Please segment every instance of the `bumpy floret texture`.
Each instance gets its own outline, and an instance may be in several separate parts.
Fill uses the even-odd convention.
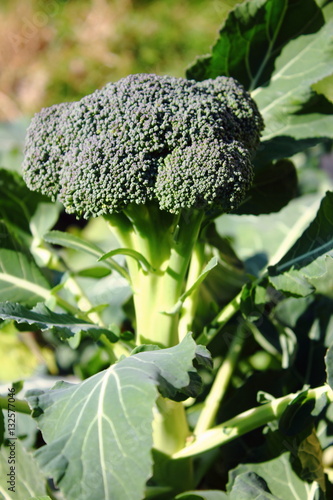
[[[177,214],[180,210],[194,208],[206,210],[212,207],[228,212],[240,203],[252,181],[253,173],[251,159],[258,145],[263,123],[256,105],[240,84],[231,78],[223,77],[201,82],[149,74],[130,75],[115,83],[110,84],[77,102],[60,104],[44,109],[34,117],[28,130],[23,168],[25,181],[29,187],[62,202],[68,212],[85,218],[122,211],[130,204],[144,204],[149,201],[155,201],[161,209]]]

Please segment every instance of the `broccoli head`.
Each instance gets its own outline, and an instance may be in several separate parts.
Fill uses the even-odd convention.
[[[177,215],[182,209],[217,210],[227,212],[238,206],[252,182],[253,174],[251,159],[258,145],[263,122],[255,103],[241,85],[232,78],[223,77],[199,82],[178,78],[148,74],[135,74],[108,85],[76,102],[59,104],[43,110],[34,117],[28,130],[23,168],[24,178],[29,187],[62,202],[68,212],[84,218],[121,212],[131,205],[135,206],[155,202],[160,209]]]

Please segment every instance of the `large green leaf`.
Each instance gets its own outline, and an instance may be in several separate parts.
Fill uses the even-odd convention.
[[[255,157],[254,160],[255,169],[265,167],[273,160],[277,160],[283,158],[287,158],[314,146],[320,142],[322,142],[322,138],[314,137],[297,140],[295,138],[286,136],[277,136],[270,140],[265,141],[261,143],[260,148]]]
[[[32,305],[41,300],[41,298],[45,299],[49,297],[49,284],[37,266],[27,248],[24,247],[5,223],[0,221],[0,237],[1,241],[0,252],[0,301],[10,301],[23,303],[27,305]]]
[[[0,168],[0,218],[21,229],[29,233],[29,224],[30,218],[35,211],[39,203],[43,201],[47,201],[47,198],[31,191],[27,187],[22,178],[18,173]]]
[[[192,363],[196,356],[197,346],[189,334],[178,346],[167,349],[142,352],[123,359],[116,364],[79,384],[58,383],[52,390],[46,392],[38,391],[27,396],[43,435],[46,444],[36,452],[37,460],[45,471],[52,476],[63,491],[67,500],[91,500],[92,498],[141,500],[144,496],[145,483],[152,473],[152,460],[150,452],[153,444],[152,434],[153,407],[158,394],[158,387],[172,387],[176,391],[186,387],[190,382],[189,372],[193,371]]]
[[[333,19],[331,19],[317,33],[301,36],[290,42],[282,51],[275,64],[275,69],[269,84],[256,89],[252,94],[257,103],[266,125],[262,138],[265,141],[277,136],[290,136],[296,139],[304,139],[314,137],[333,137],[333,115],[322,115],[318,113],[301,113],[303,105],[307,103],[313,95],[312,84],[333,73],[332,61],[333,53]]]
[[[114,333],[107,329],[75,317],[67,313],[57,313],[53,312],[42,303],[37,304],[32,310],[30,310],[18,304],[7,302],[5,303],[0,303],[0,318],[14,320],[20,323],[26,323],[42,330],[50,329],[59,335],[63,339],[67,339],[72,337],[79,332],[85,332],[96,340],[104,333],[110,341],[115,342],[119,339]]]
[[[228,498],[231,500],[251,500],[255,499],[266,500],[281,500],[281,498],[271,494],[266,482],[264,479],[254,472],[248,471],[249,472],[244,472],[236,476],[233,486],[229,494]]]
[[[255,176],[253,184],[244,201],[233,213],[241,214],[252,214],[257,215],[267,213],[277,212],[283,208],[296,194],[297,190],[297,176],[294,164],[288,160],[281,160],[264,166],[266,168],[257,168],[255,171]]]
[[[278,263],[314,219],[319,208],[322,197],[320,194],[311,194],[296,198],[290,201],[288,205],[278,212],[269,214],[263,214],[258,217],[251,215],[239,215],[226,214],[216,220],[216,227],[219,234],[229,237],[238,256],[246,262],[246,269],[253,274],[255,274],[254,263],[257,269],[256,259],[258,258],[258,268],[262,269],[266,264],[271,265]]]
[[[299,239],[295,243],[277,263],[269,269],[271,275],[273,276],[292,269],[299,269],[307,267],[307,273],[310,273],[309,265],[315,262],[318,257],[329,254],[333,249],[333,192],[327,192],[321,203],[319,209],[315,218]],[[311,275],[314,277],[318,274],[322,274],[322,268],[314,264]],[[319,271],[316,273],[315,268]]]
[[[45,485],[46,481],[43,477],[32,455],[26,451],[20,441],[17,438],[14,442],[15,456],[15,480],[14,478],[15,491],[9,490],[11,484],[7,483],[8,478],[7,474],[10,473],[10,464],[8,463],[8,459],[10,450],[7,446],[3,446],[0,451],[0,498],[4,500],[27,500],[33,497],[39,496],[43,498],[46,494],[46,489]]]
[[[272,494],[269,498],[273,498],[295,500],[313,498],[320,498],[315,496],[315,492],[319,490],[319,485],[316,483],[309,483],[300,479],[298,475],[294,472],[292,465],[292,460],[288,451],[281,455],[267,462],[247,464],[241,464],[229,473],[228,491],[232,492],[237,483],[237,477],[242,477],[244,473],[254,473],[264,480]],[[244,496],[234,496],[235,500],[249,498]],[[261,498],[267,498],[264,496]]]
[[[318,278],[322,278],[327,272],[328,266],[327,259],[330,255],[333,249],[333,192],[328,192],[322,201],[316,217],[302,235],[284,256],[277,264],[268,268],[270,283],[277,289],[282,291],[288,295],[293,296],[305,297],[315,291],[314,285],[318,283]]]
[[[187,76],[196,80],[215,78],[220,75],[232,76],[241,82],[252,94],[257,103],[266,124],[262,139],[262,147],[255,160],[256,165],[265,166],[266,162],[287,157],[319,142],[325,137],[333,137],[333,106],[325,97],[316,95],[314,90],[321,90],[314,85],[333,73],[332,62],[332,5],[322,10],[314,0],[251,0],[235,7],[221,28],[219,36],[211,54],[202,58],[187,72]],[[323,95],[328,95],[326,90]]]
[[[270,78],[272,74],[276,57],[280,54],[282,48],[292,39],[302,34],[316,32],[324,22],[322,13],[315,0],[250,0],[237,6],[229,14],[227,19],[221,28],[218,40],[212,50],[212,54],[199,59],[187,72],[187,77],[197,80],[203,80],[209,78],[215,78],[220,75],[232,76],[242,83],[249,91],[266,83]]]
[[[287,296],[305,297],[313,293],[315,289],[302,274],[293,270],[291,270],[284,273],[269,278],[270,283],[278,290],[285,292]]]

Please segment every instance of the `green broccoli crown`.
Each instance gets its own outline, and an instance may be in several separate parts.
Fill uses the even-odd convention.
[[[25,181],[29,187],[62,202],[67,212],[74,213],[85,218],[122,211],[130,204],[144,204],[150,201],[156,201],[160,209],[176,214],[182,209],[217,209],[227,212],[236,207],[242,200],[254,177],[251,159],[258,145],[263,122],[255,103],[241,85],[232,78],[223,77],[199,82],[178,78],[148,74],[135,74],[112,83],[77,102],[59,104],[43,110],[34,117],[28,130],[23,167]]]

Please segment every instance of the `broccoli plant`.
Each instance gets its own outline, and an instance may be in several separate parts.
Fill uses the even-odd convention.
[[[23,171],[28,187],[62,202],[68,212],[83,217],[103,216],[126,253],[134,299],[136,318],[136,336],[138,344],[147,342],[168,347],[179,343],[178,322],[181,311],[172,312],[186,288],[185,280],[192,253],[202,228],[214,215],[235,209],[243,199],[253,179],[252,157],[258,145],[263,122],[254,101],[233,78],[220,77],[201,82],[146,74],[128,76],[116,83],[112,83],[77,102],[57,105],[44,110],[35,116],[28,130]]]
[[[0,488],[10,499],[36,497],[58,498],[59,493],[40,479],[52,478],[64,500],[219,499],[240,500],[258,498],[331,498],[331,466],[323,451],[332,449],[331,423],[333,368],[330,327],[332,306],[333,197],[331,180],[308,166],[324,155],[330,156],[333,108],[330,91],[332,44],[332,2],[301,1],[281,0],[250,0],[231,11],[210,54],[197,60],[184,78],[137,73],[107,85],[76,102],[57,104],[36,114],[28,127],[22,168],[23,178],[4,170],[0,182],[3,246],[0,250],[0,315],[4,333],[30,332],[35,350],[38,336],[57,348],[68,345],[67,358],[79,357],[66,370],[81,377],[73,381],[65,376],[50,388],[36,387],[17,400],[20,384],[14,384],[0,399],[2,409],[13,399],[18,413],[31,414],[45,441],[37,443],[33,461],[19,439],[14,447],[9,434],[0,453],[0,468],[6,478],[6,449],[13,446],[21,469],[21,480],[10,470],[16,493],[0,480]],[[53,229],[62,207],[85,225],[74,233]],[[114,308],[110,298],[119,281],[127,292]],[[103,234],[101,246],[85,235],[92,228]],[[86,277],[92,289],[84,289]],[[82,262],[79,251],[88,256]]]

